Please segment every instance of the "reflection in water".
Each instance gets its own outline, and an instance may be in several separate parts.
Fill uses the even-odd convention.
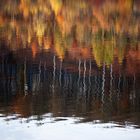
[[[7,120],[26,118],[28,120],[35,120],[42,121],[48,118],[47,114],[51,113],[50,118],[57,118],[56,122],[62,120],[66,117],[72,118],[73,117],[77,119],[77,122],[87,122],[102,123],[113,122],[122,127],[127,124],[138,128],[140,125],[140,81],[140,19],[140,4],[138,0],[62,0],[1,0],[0,7],[0,113],[3,118],[11,118]]]
[[[1,103],[0,104],[0,110],[1,114],[5,115],[12,114],[17,114],[21,117],[26,117],[37,116],[36,120],[37,119],[41,119],[44,114],[51,112],[53,117],[70,117],[74,116],[84,118],[80,121],[87,121],[100,120],[103,122],[114,121],[118,122],[122,124],[126,121],[130,122],[139,126],[140,121],[139,118],[140,107],[139,100],[140,100],[139,93],[139,71],[135,71],[135,73],[129,73],[126,68],[129,63],[126,56],[125,60],[126,62],[117,69],[118,67],[117,63],[115,62],[108,67],[105,63],[101,67],[97,67],[95,63],[94,59],[86,60],[78,60],[74,61],[70,58],[62,61],[51,52],[47,53],[43,52],[33,59],[29,57],[32,52],[31,50],[25,49],[20,52],[14,51],[15,52],[6,51],[1,54],[0,73],[1,77],[0,84],[1,85],[0,96]],[[28,53],[22,54],[28,51]]]

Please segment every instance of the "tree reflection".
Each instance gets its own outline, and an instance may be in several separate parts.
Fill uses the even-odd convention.
[[[22,117],[27,118],[31,116],[37,116],[36,120],[43,119],[43,114],[51,112],[54,117],[67,116],[73,116],[82,117],[84,121],[91,121],[95,120],[124,122],[125,120],[138,124],[140,123],[139,116],[140,107],[139,86],[140,45],[139,40],[140,33],[139,16],[139,2],[135,0],[85,0],[13,0],[1,0],[0,9],[0,96],[0,113],[8,115],[9,113],[18,114]]]
[[[11,53],[2,58],[1,62],[5,61],[0,66],[0,72],[1,78],[0,82],[1,86],[0,96],[1,104],[0,103],[1,113],[5,114],[14,113],[18,114],[22,117],[39,116],[35,119],[41,118],[44,114],[48,113],[52,113],[54,117],[67,116],[72,116],[83,117],[84,121],[101,120],[106,122],[111,120],[119,122],[123,122],[125,120],[131,121],[134,123],[139,124],[139,92],[139,79],[138,74],[140,73],[131,74],[125,71],[126,69],[124,68],[120,71],[116,71],[116,65],[113,64],[109,67],[105,65],[105,62],[102,67],[97,67],[93,60],[89,60],[72,62],[68,61],[62,61],[54,55],[49,56],[45,53],[45,60],[42,53],[39,58],[35,60],[28,59],[24,56],[23,60],[18,58]],[[69,69],[71,63],[77,69]],[[121,66],[126,68],[126,65]]]

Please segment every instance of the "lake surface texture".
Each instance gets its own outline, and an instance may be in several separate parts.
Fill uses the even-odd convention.
[[[0,131],[1,133],[0,140],[95,140],[140,140],[140,0],[0,0]]]

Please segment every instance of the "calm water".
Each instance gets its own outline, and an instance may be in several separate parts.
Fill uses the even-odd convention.
[[[5,140],[26,140],[30,139],[41,140],[52,139],[50,140],[78,139],[82,140],[101,139],[110,140],[114,139],[135,140],[140,140],[140,47],[140,0],[70,0],[1,0],[0,7],[0,125],[1,137]]]

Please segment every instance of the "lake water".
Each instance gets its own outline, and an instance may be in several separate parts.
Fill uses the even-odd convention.
[[[1,0],[0,7],[0,126],[1,138],[4,140],[26,140],[30,139],[39,140],[62,140],[66,139],[71,140],[84,140],[86,139],[91,140],[95,139],[116,140],[120,139],[129,140],[140,140],[140,45],[140,2],[137,0],[78,0],[29,0]]]

